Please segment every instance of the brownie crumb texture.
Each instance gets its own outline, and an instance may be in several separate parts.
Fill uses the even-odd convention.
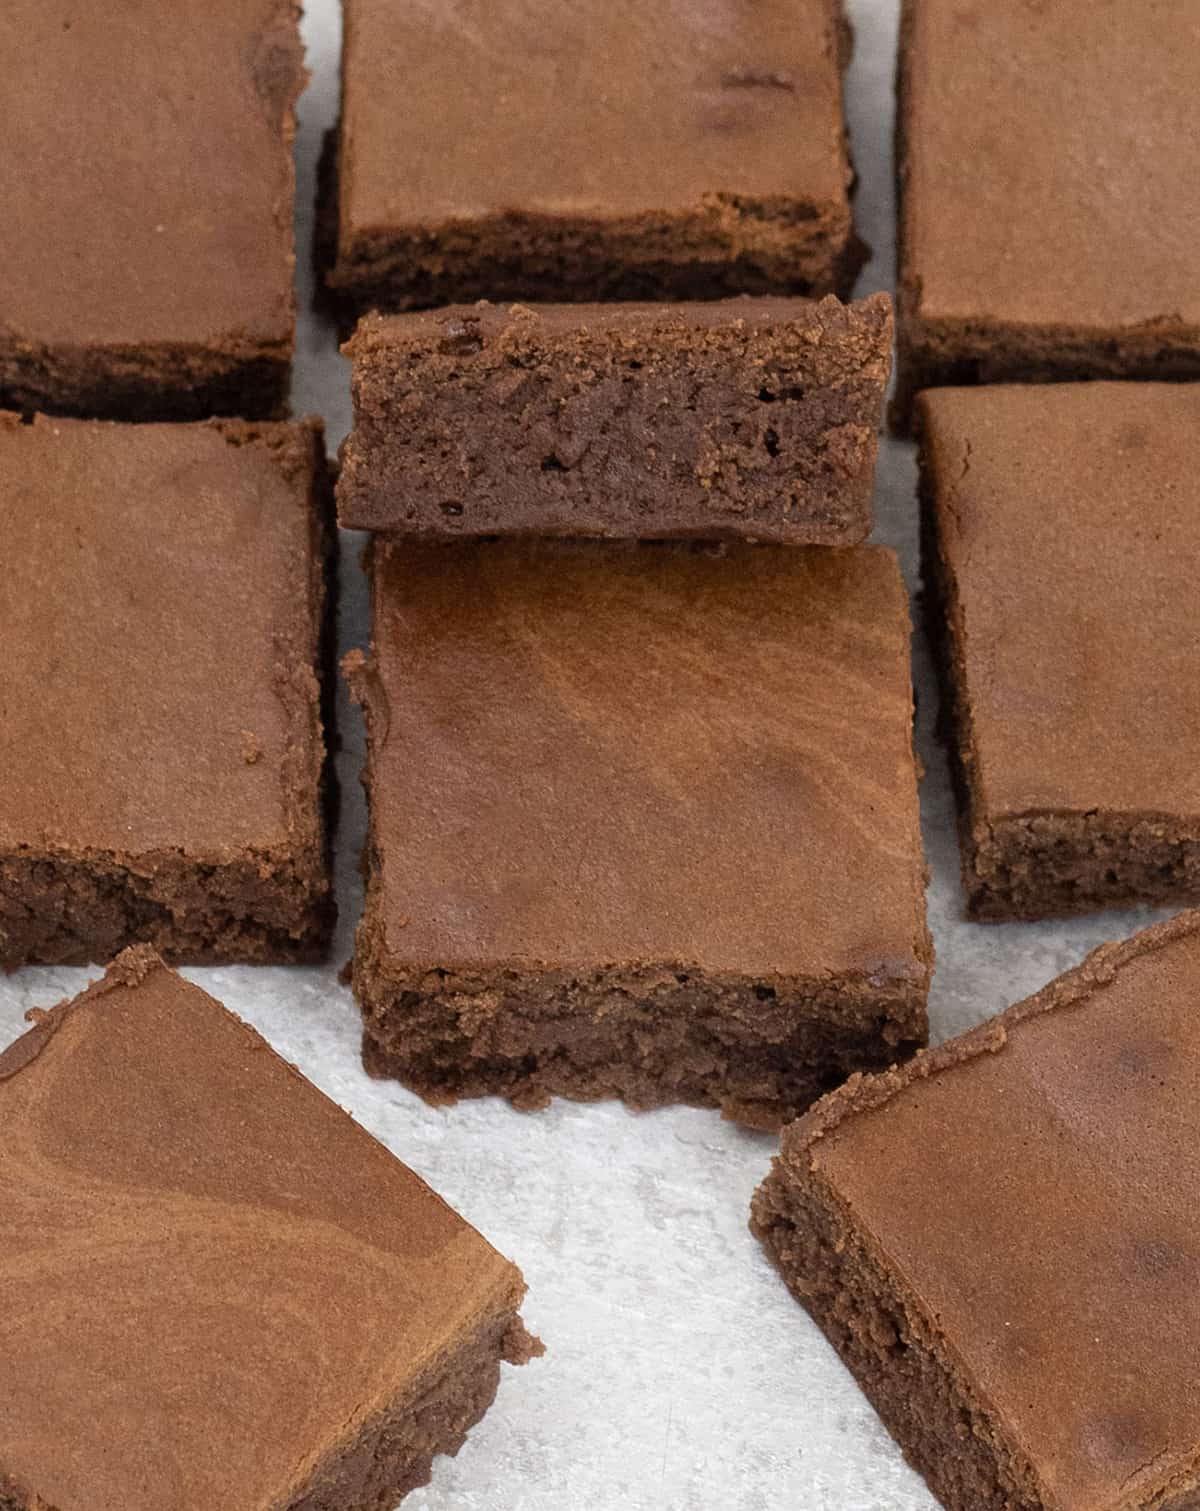
[[[855,544],[870,532],[878,431],[891,357],[891,300],[880,294],[859,303],[747,300],[672,306],[461,306],[432,314],[364,319],[346,350],[353,360],[354,428],[344,447],[338,488],[340,520],[346,527],[418,535],[518,534],[629,537],[748,537],[808,544]]]
[[[502,1095],[523,1110],[541,1110],[556,1095],[582,1101],[618,1098],[641,1110],[677,1103],[717,1107],[728,1119],[771,1130],[857,1070],[879,1069],[907,1057],[926,1042],[925,989],[919,981],[882,987],[868,982],[753,981],[659,968],[586,973],[498,971],[487,976],[439,969],[399,973],[372,958],[370,932],[363,929],[358,938],[354,984],[364,1018],[363,1062],[373,1076],[399,1078],[436,1106],[465,1096]]]

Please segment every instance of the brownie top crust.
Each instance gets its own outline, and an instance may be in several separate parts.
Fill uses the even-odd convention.
[[[316,673],[323,563],[314,478],[324,462],[321,426],[216,421],[197,425],[123,425],[0,415],[0,530],[7,545],[0,581],[0,771],[0,844],[43,849],[92,849],[125,856],[172,850],[219,863],[249,849],[320,844],[316,795],[324,751]]]
[[[0,11],[0,91],[4,101],[4,149],[0,161],[0,332],[32,345],[139,347],[148,344],[218,345],[225,351],[291,341],[293,244],[292,106],[305,78],[293,0],[172,0],[168,15],[157,0],[126,0],[116,6],[79,4],[74,0],[6,0]]]
[[[652,965],[825,980],[835,975],[923,983],[930,963],[913,753],[907,600],[895,558],[885,549],[820,550],[654,545],[509,542],[454,545],[374,546],[374,659],[364,674],[372,727],[372,817],[380,919],[390,952],[435,967]]]
[[[835,0],[765,0],[751,7],[706,0],[684,6],[646,5],[625,0],[456,0],[444,5],[397,6],[392,0],[347,0],[343,71],[340,232],[342,245],[385,228],[446,222],[514,210],[590,218],[690,208],[721,194],[776,200],[844,201],[849,178],[841,108],[839,8]]]
[[[1186,385],[1096,383],[928,390],[919,401],[925,491],[933,502],[950,618],[955,623],[964,744],[973,767],[974,798],[988,815],[1089,810],[1200,817],[1200,649],[1196,585],[1200,577],[1200,388]]]
[[[901,233],[904,281],[914,314],[927,319],[962,318],[1085,330],[1155,322],[1200,324],[1200,136],[1181,126],[1192,118],[1200,77],[1200,11],[1189,5],[1130,4],[1127,0],[1059,0],[997,5],[993,0],[906,0],[902,32],[901,172],[904,186]]]
[[[5,1138],[0,1171],[0,1291],[8,1293],[0,1371],[0,1492],[64,1511],[287,1507],[380,1408],[393,1403],[489,1312],[513,1306],[523,1290],[519,1273],[419,1179],[217,1002],[166,969],[150,950],[122,954],[101,983],[48,1014],[0,1056],[0,1116]]]
[[[578,342],[590,332],[615,339],[648,335],[680,341],[691,335],[731,328],[754,332],[786,325],[805,331],[818,359],[824,357],[829,370],[818,377],[832,382],[844,372],[847,344],[855,344],[854,356],[871,356],[881,368],[889,355],[879,349],[882,337],[891,333],[891,298],[886,294],[877,294],[847,304],[830,295],[820,299],[745,295],[721,300],[511,304],[482,301],[402,314],[367,314],[343,349],[352,359],[376,347],[403,346],[417,353],[470,357],[475,347],[499,344],[518,353],[523,347]]]
[[[1193,1486],[1200,1445],[1200,1134],[1195,1113],[1200,1093],[1200,914],[1192,912],[1089,956],[1081,967],[972,1032],[881,1076],[853,1078],[784,1132],[784,1158],[816,1174],[937,1325],[944,1347],[1028,1460],[1046,1506],[1062,1511],[1118,1511],[1147,1505],[1163,1485]]]

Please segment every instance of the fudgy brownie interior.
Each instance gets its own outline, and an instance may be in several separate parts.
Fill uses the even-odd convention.
[[[869,534],[880,414],[891,361],[891,306],[885,295],[847,307],[837,301],[745,300],[684,305],[460,306],[434,313],[364,319],[350,344],[356,424],[342,452],[338,510],[344,526],[404,534],[594,535],[616,537],[749,537],[805,544],[855,544]]]

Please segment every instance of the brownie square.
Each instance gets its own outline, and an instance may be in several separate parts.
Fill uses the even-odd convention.
[[[924,1042],[930,961],[913,750],[907,599],[894,555],[882,548],[821,549],[552,542],[375,543],[373,563],[374,627],[370,662],[353,656],[347,668],[368,722],[368,894],[352,967],[369,1071],[398,1077],[433,1102],[496,1092],[529,1109],[552,1097],[621,1097],[637,1108],[678,1101],[713,1106],[747,1122],[772,1126],[859,1067],[887,1065]]]
[[[0,415],[0,529],[6,544],[0,610],[0,965],[104,961],[129,942],[144,941],[175,958],[188,960],[295,961],[320,958],[328,944],[333,912],[324,793],[325,748],[321,680],[334,538],[321,426],[233,422],[138,426]]]
[[[0,1306],[0,1503],[14,1511],[220,1507],[230,1511],[379,1511],[429,1479],[432,1455],[455,1452],[496,1394],[501,1359],[522,1362],[540,1349],[519,1321],[522,1275],[418,1178],[216,1001],[169,970],[144,946],[128,951],[83,995],[37,1017],[36,1026],[0,1054],[0,1114],[6,1150],[0,1165]]]
[[[1164,903],[1200,899],[1200,638],[1196,585],[1200,575],[1200,524],[1195,481],[1200,472],[1200,390],[1187,385],[1095,384],[931,390],[918,399],[925,525],[925,574],[945,685],[944,717],[958,779],[964,885],[969,913],[979,919],[1038,918],[1137,902]]]
[[[906,419],[913,393],[929,385],[1092,378],[1198,378],[1200,369],[1200,134],[1189,129],[1199,84],[1200,14],[1191,4],[1161,7],[1077,0],[999,5],[992,0],[903,0],[899,78],[898,169],[900,206],[898,419]]]
[[[168,10],[144,2],[93,6],[73,0],[8,0],[0,9],[0,96],[4,101],[4,150],[0,157],[0,407],[122,419],[193,419],[216,413],[262,418],[284,409],[293,342],[293,103],[305,79],[297,22],[301,8],[290,0],[173,0]]]
[[[882,1076],[854,1078],[785,1131],[781,1155],[754,1200],[753,1226],[788,1284],[846,1363],[910,1461],[950,1511],[1186,1511],[1200,1503],[1200,1286],[1199,1126],[1195,1114],[1200,1091],[1200,915],[1192,913],[1095,952],[1078,968],[987,1024]]]
[[[736,293],[848,293],[866,252],[852,232],[841,74],[849,55],[849,31],[838,0],[763,0],[752,6],[620,6],[605,0],[461,0],[449,15],[432,6],[398,6],[391,0],[346,0],[340,129],[327,145],[317,253],[331,290],[353,308],[402,309],[485,298],[559,300],[707,298]]]
[[[741,300],[673,305],[458,306],[434,313],[365,318],[347,349],[353,363],[355,426],[344,448],[338,493],[340,521],[348,527],[423,535],[540,534],[628,537],[748,537],[812,544],[859,544],[871,531],[873,482],[883,395],[891,367],[892,305],[886,294],[846,307],[837,301]]]

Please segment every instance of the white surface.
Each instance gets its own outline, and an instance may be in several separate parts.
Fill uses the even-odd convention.
[[[434,1111],[396,1084],[370,1082],[359,1066],[357,1009],[336,974],[348,955],[362,896],[355,867],[363,829],[360,719],[342,695],[339,711],[345,746],[339,760],[344,803],[338,857],[341,922],[333,962],[325,969],[213,969],[187,973],[249,1021],[523,1267],[530,1289],[524,1315],[547,1345],[546,1358],[505,1375],[496,1405],[456,1459],[437,1462],[432,1483],[405,1501],[406,1511],[610,1511],[801,1508],[817,1511],[928,1511],[934,1504],[816,1329],[785,1292],[746,1230],[748,1199],[768,1164],[774,1140],[725,1125],[715,1114],[683,1109],[635,1116],[614,1105],[578,1106],[560,1101],[543,1114],[523,1115],[492,1099]],[[963,922],[946,766],[932,739],[933,691],[924,647],[918,638],[919,746],[928,771],[921,796],[933,879],[928,904],[939,957],[930,1005],[935,1039],[960,1031],[1041,985],[1103,939],[1129,933],[1150,915],[1109,915],[1060,926],[974,926]],[[311,207],[319,137],[336,115],[338,20],[336,0],[310,0],[305,28],[313,80],[300,106],[299,228],[300,328],[294,401],[297,412],[322,412],[335,446],[349,422],[347,376],[330,328],[308,315]],[[858,40],[848,83],[848,107],[860,183],[856,209],[862,233],[876,250],[859,291],[892,287],[891,112],[897,0],[849,0]],[[915,471],[910,447],[887,441],[877,484],[878,537],[898,547],[911,585],[916,586]],[[95,971],[29,968],[0,981],[0,1045],[21,1032],[23,1011],[74,994]],[[365,601],[355,538],[344,536],[342,649],[367,642]]]

